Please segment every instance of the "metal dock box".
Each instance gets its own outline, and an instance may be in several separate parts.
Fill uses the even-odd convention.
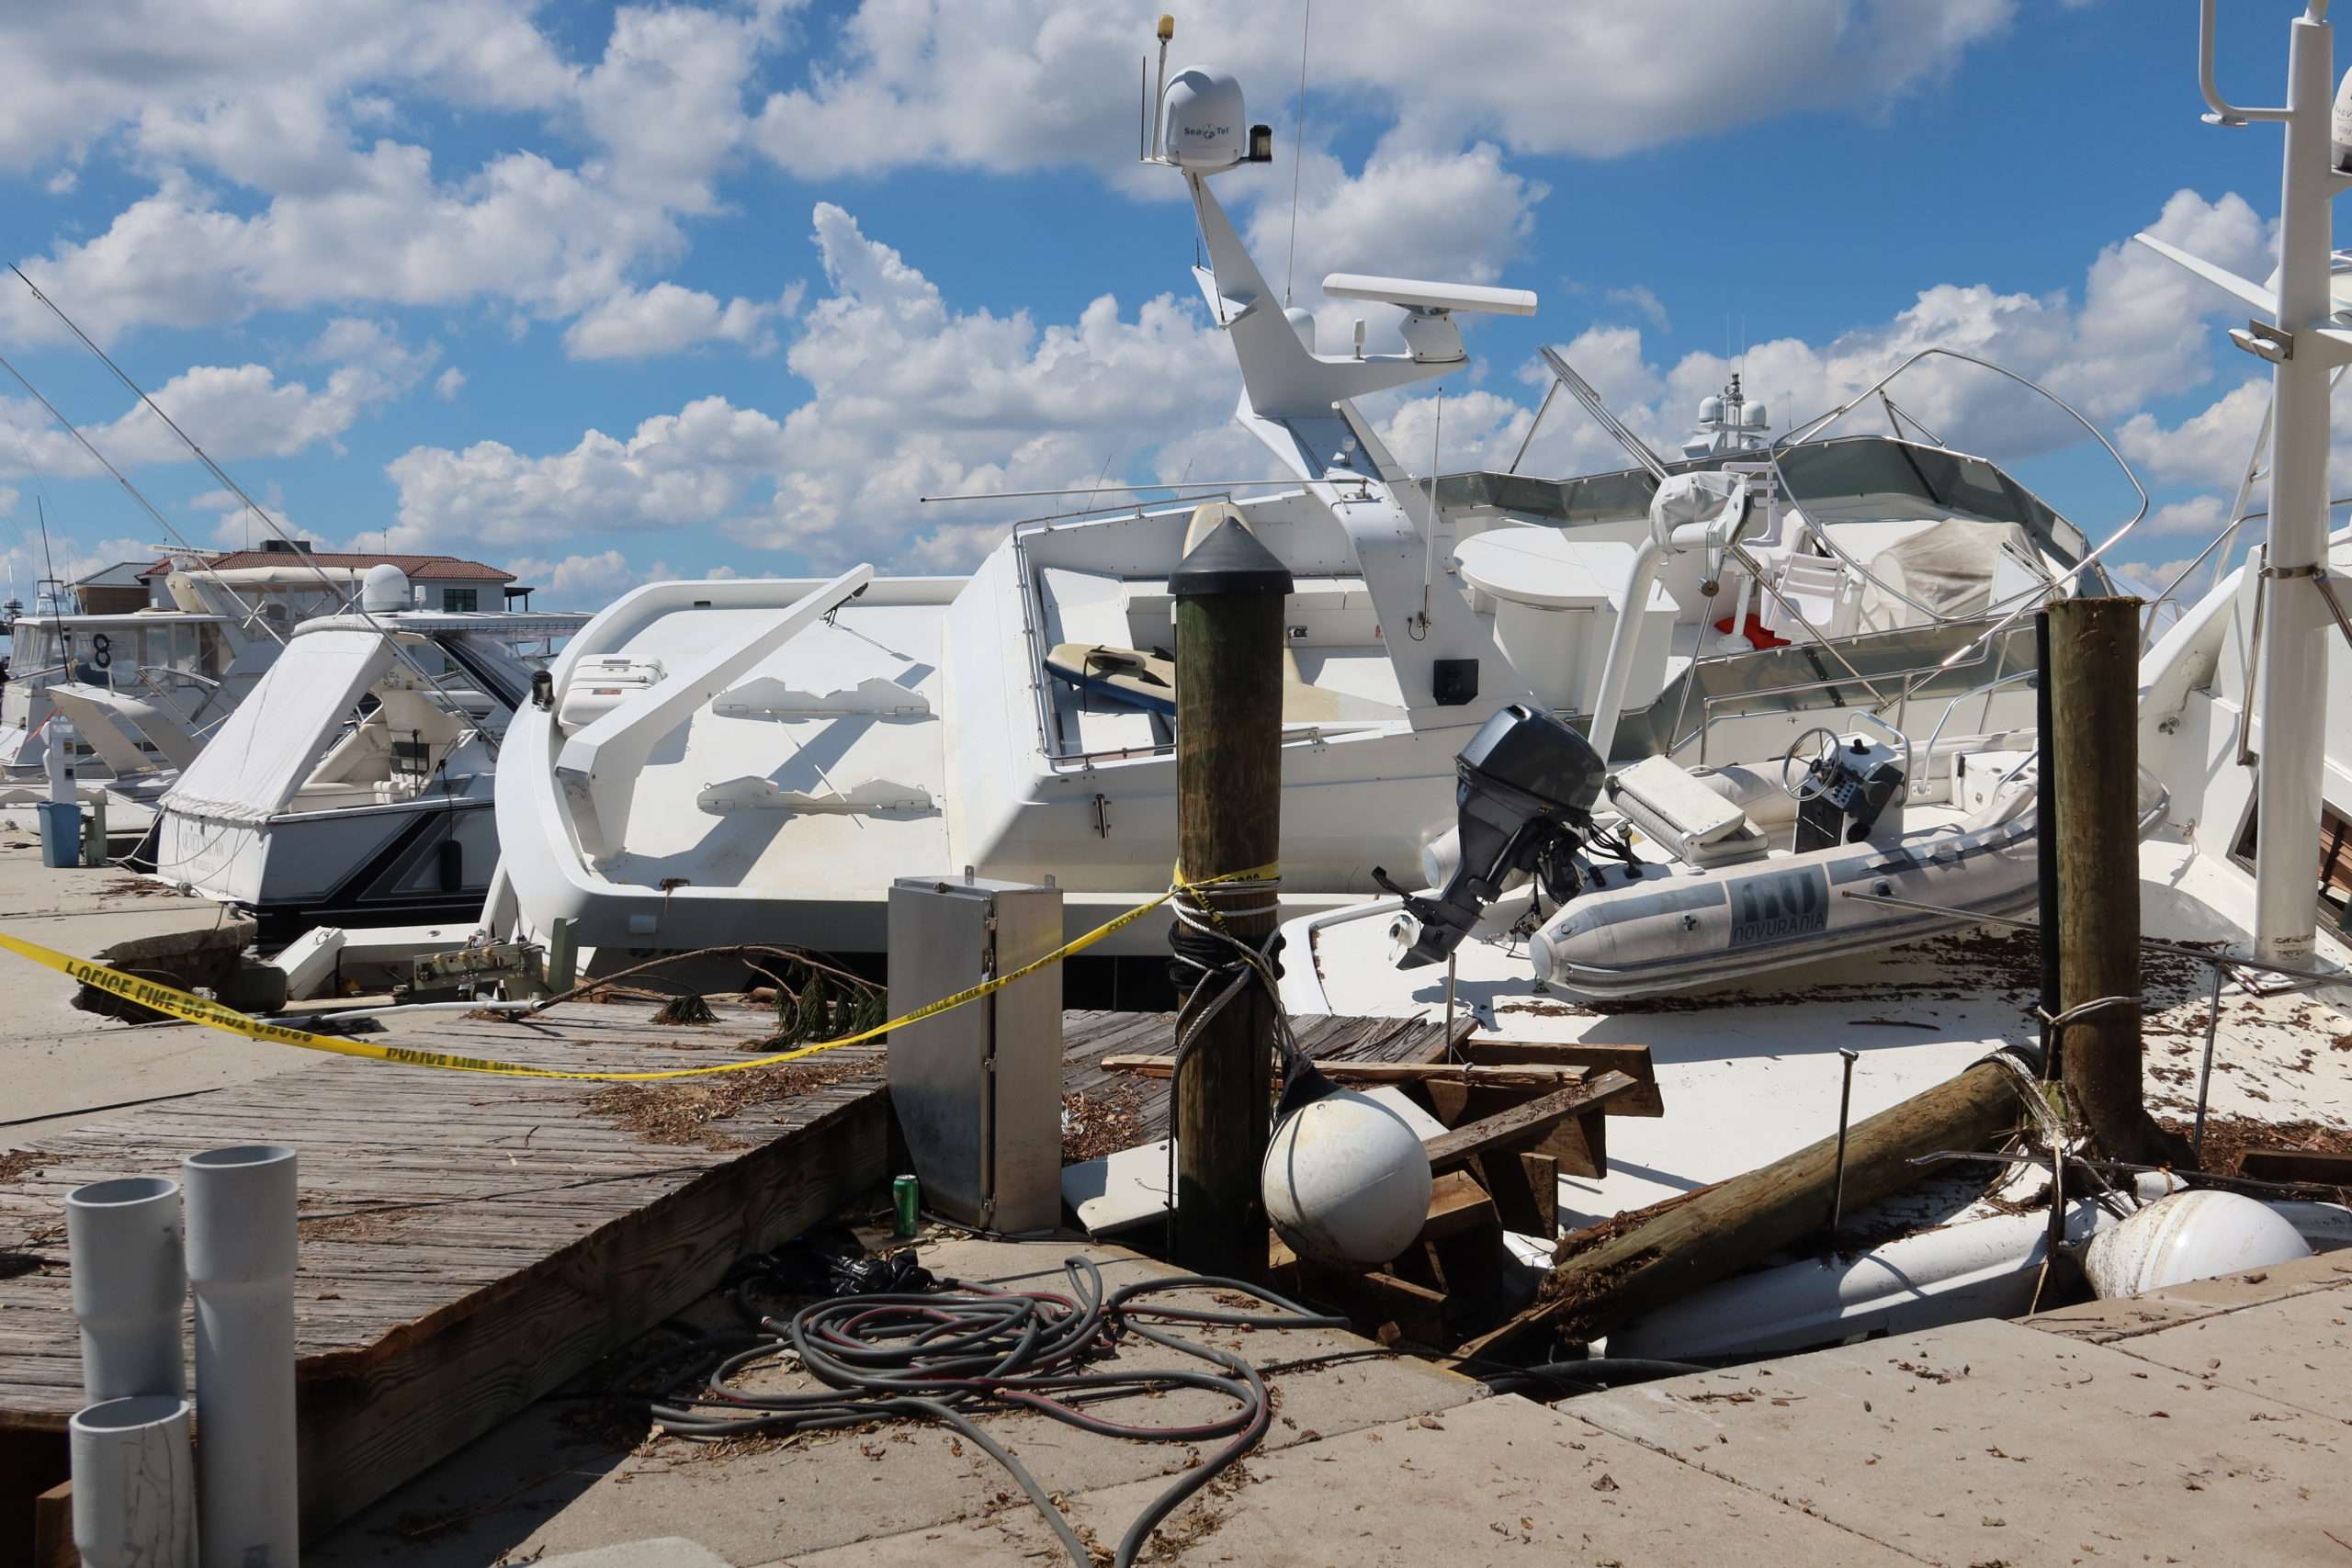
[[[986,997],[889,1034],[887,1062],[892,1106],[922,1183],[924,1206],[958,1223],[998,1233],[1049,1231],[1059,1226],[1063,979],[1054,965]],[[888,1006],[894,1019],[1051,953],[1063,942],[1063,898],[1058,887],[975,878],[899,877],[891,887],[888,909]]]

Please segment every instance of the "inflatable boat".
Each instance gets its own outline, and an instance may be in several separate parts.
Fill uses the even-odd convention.
[[[2038,895],[2038,799],[2032,751],[1978,741],[1917,760],[1907,739],[1890,727],[1884,739],[1816,728],[1788,749],[1778,774],[1745,766],[1692,772],[1662,756],[1608,771],[1582,737],[1549,715],[1513,706],[1495,716],[1459,757],[1458,826],[1423,855],[1431,893],[1408,894],[1376,870],[1375,878],[1402,899],[1391,932],[1401,969],[1443,961],[1472,931],[1501,926],[1527,938],[1537,980],[1583,1000],[1611,1000],[1671,993],[1949,931],[2030,908]],[[2164,818],[2166,795],[2143,770],[2135,806],[2141,837]]]
[[[1988,805],[1957,824],[1922,828],[1724,869],[1657,864],[1624,868],[1610,884],[1582,893],[1545,922],[1531,940],[1532,958],[1539,980],[1582,998],[1608,999],[1668,993],[1969,927],[1984,916],[2013,916],[2032,908],[2038,895],[2038,807],[2030,772],[2001,786]],[[2139,830],[2143,837],[2162,818],[2165,796],[2154,780],[2142,773]]]

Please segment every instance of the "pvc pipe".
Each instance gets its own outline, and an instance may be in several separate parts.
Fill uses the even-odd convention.
[[[295,1341],[292,1286],[297,1258],[297,1155],[293,1149],[260,1144],[191,1155],[183,1163],[187,1211],[187,1269],[195,1296],[197,1393],[205,1428],[200,1466],[202,1561],[240,1568],[293,1568],[298,1561],[299,1528],[296,1478]]]
[[[179,1396],[148,1395],[94,1404],[73,1416],[69,1426],[73,1533],[83,1568],[197,1568],[196,1489],[190,1447],[190,1405]]]
[[[85,1399],[91,1404],[144,1395],[186,1396],[182,1322],[187,1290],[182,1238],[181,1185],[165,1178],[141,1177],[102,1181],[77,1188],[66,1197],[72,1303],[80,1325]]]

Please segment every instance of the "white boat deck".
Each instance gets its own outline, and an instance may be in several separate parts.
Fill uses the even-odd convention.
[[[2038,1041],[2039,947],[2031,931],[1976,931],[1808,965],[1668,998],[1596,1006],[1535,991],[1524,949],[1473,940],[1460,948],[1456,1002],[1506,1038],[1641,1044],[1652,1048],[1667,1115],[1611,1121],[1607,1177],[1562,1179],[1561,1224],[1568,1230],[1757,1168],[1835,1132],[1840,1090],[1839,1046],[1858,1052],[1851,1115],[1867,1117],[1951,1077],[2001,1044]],[[2352,1022],[2344,991],[2251,996],[2233,983],[2224,993],[2209,1106],[2213,1117],[2352,1126]],[[1293,1010],[1388,1016],[1442,1015],[1447,977],[1441,967],[1398,972],[1388,963],[1385,917],[1328,924],[1314,935],[1311,979],[1295,926],[1284,991]],[[2185,1124],[2192,1115],[2211,971],[2199,961],[2154,953],[2145,963],[2149,1104],[2160,1117]],[[2143,921],[2151,935],[2183,942],[2226,941],[2201,899],[2228,908],[2240,883],[2176,842],[2152,841],[2143,847]],[[2323,937],[2327,961],[2342,964],[2346,950]]]
[[[599,871],[613,882],[654,886],[675,875],[699,887],[787,883],[796,865],[854,865],[859,887],[886,888],[894,876],[936,872],[951,864],[944,796],[950,741],[944,726],[944,605],[849,606],[833,624],[810,626],[657,744],[635,784],[621,852],[598,863]],[[761,611],[708,610],[655,620],[618,650],[632,658],[679,660],[728,628],[710,625],[720,616],[758,620]],[[793,702],[854,689],[876,678],[906,689],[917,714],[790,713]],[[828,811],[782,809],[773,803],[786,794],[812,797],[849,795],[885,783],[921,791],[934,803],[927,808]],[[672,639],[692,633],[697,642],[672,648]]]

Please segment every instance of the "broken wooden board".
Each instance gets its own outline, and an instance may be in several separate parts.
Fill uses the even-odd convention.
[[[1544,1066],[1619,1071],[1641,1086],[1636,1092],[1612,1104],[1612,1114],[1656,1117],[1665,1114],[1650,1046],[1518,1041],[1492,1036],[1473,1035],[1464,1039],[1458,1052],[1466,1062],[1481,1066]]]
[[[1488,1152],[1530,1148],[1544,1140],[1562,1120],[1602,1110],[1610,1101],[1636,1093],[1639,1086],[1626,1075],[1611,1069],[1589,1080],[1538,1097],[1515,1107],[1454,1129],[1444,1136],[1424,1142],[1433,1169],[1442,1170],[1468,1161]]]
[[[1311,1065],[1334,1082],[1347,1087],[1441,1083],[1547,1091],[1589,1079],[1594,1070],[1578,1066],[1471,1066],[1466,1064],[1363,1062],[1335,1058],[1317,1058]],[[1104,1069],[1131,1072],[1159,1080],[1172,1077],[1175,1059],[1172,1055],[1106,1055],[1099,1063]]]

